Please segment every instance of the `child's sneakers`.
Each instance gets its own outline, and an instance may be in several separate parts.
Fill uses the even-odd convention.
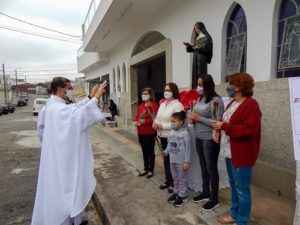
[[[188,200],[187,196],[185,197],[181,197],[179,195],[173,204],[175,207],[180,207],[184,205],[184,202],[185,204]]]
[[[167,201],[171,204],[173,204],[176,200],[178,197],[178,195],[176,194],[172,194],[168,199]]]

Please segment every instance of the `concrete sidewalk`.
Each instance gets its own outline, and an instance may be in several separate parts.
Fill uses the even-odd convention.
[[[217,221],[218,217],[228,213],[230,206],[230,188],[220,190],[220,207],[211,212],[205,212],[201,211],[201,203],[195,204],[191,200],[197,193],[189,191],[189,202],[182,207],[176,208],[167,203],[167,199],[170,195],[167,191],[157,188],[163,181],[163,162],[160,156],[156,156],[155,175],[150,179],[136,176],[143,168],[143,164],[142,155],[135,131],[130,128],[126,129],[116,128],[106,128],[94,127],[91,131],[92,140],[95,162],[95,173],[98,183],[93,199],[95,205],[102,220],[103,224],[120,225],[124,224],[133,225],[154,225],[158,224],[173,225],[203,225],[215,225],[219,224]],[[295,202],[286,199],[275,195],[257,186],[252,187],[253,196],[252,219],[249,225],[291,225],[292,221]]]

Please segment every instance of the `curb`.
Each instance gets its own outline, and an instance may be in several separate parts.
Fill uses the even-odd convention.
[[[97,212],[100,218],[103,225],[127,225],[126,221],[123,218],[121,213],[118,209],[107,196],[104,192],[101,186],[97,183],[95,191],[93,195],[92,196],[92,200],[95,206]]]

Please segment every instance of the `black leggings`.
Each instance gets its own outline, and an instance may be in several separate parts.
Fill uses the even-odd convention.
[[[173,180],[170,168],[170,159],[169,155],[164,157],[164,162],[165,178],[165,182],[167,186],[173,186]],[[167,147],[167,143],[168,144],[167,138],[160,137],[161,142],[163,150],[164,148],[164,151]]]
[[[156,134],[152,134],[154,135],[138,135],[139,142],[141,146],[143,154],[144,166],[144,170],[149,172],[153,172],[154,171],[155,161],[155,156],[154,152],[155,140]]]
[[[211,200],[215,202],[218,202],[219,182],[218,163],[218,158],[220,150],[220,145],[218,144],[212,140],[204,140],[196,139],[196,146],[199,158],[201,168],[202,172],[202,179],[203,183],[202,185],[203,189],[203,193],[210,197],[210,201]]]

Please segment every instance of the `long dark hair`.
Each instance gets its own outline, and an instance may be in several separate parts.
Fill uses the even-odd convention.
[[[207,58],[207,62],[210,63],[213,55],[213,43],[212,39],[210,35],[206,29],[206,28],[203,22],[196,22],[196,24],[194,26],[198,27],[203,34],[207,37],[208,41],[208,42],[210,45],[209,51],[205,52],[206,58]],[[195,37],[195,41],[197,37],[197,35],[195,31],[194,29],[195,35],[194,35]]]
[[[216,93],[215,88],[215,84],[211,75],[207,74],[208,75],[200,75],[198,79],[202,79],[203,89],[204,87],[204,96],[206,97],[205,102],[205,103],[209,103],[215,96],[220,96]]]

